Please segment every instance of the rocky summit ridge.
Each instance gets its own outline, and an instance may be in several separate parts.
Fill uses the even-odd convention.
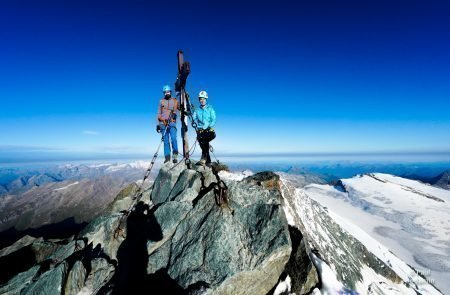
[[[297,201],[295,190],[272,172],[264,172],[242,178],[225,171],[218,173],[228,188],[226,201],[218,205],[212,184],[218,180],[212,170],[207,167],[188,168],[182,163],[176,166],[170,164],[162,167],[152,186],[144,191],[141,198],[127,218],[120,236],[113,235],[123,213],[134,201],[138,187],[134,182],[125,188],[106,209],[102,215],[91,222],[73,238],[61,240],[47,240],[27,236],[0,252],[0,294],[130,294],[139,293],[162,294],[304,294],[329,292],[327,277],[323,275],[328,262],[336,265],[350,260],[350,265],[335,268],[340,273],[336,276],[347,285],[336,291],[365,293],[368,284],[358,284],[362,279],[361,268],[372,270],[394,285],[401,285],[400,291],[407,290],[418,292],[409,286],[391,269],[336,224],[324,217],[328,212],[309,201]],[[312,237],[311,222],[323,222],[319,238]],[[308,212],[312,215],[307,217],[301,212]],[[314,218],[316,213],[324,216]],[[308,206],[300,210],[297,206]]]

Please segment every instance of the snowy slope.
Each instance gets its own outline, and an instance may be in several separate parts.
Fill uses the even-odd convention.
[[[421,277],[409,266],[378,241],[370,236],[363,230],[345,218],[350,212],[350,206],[338,214],[323,206],[313,199],[312,195],[317,195],[325,193],[331,198],[343,203],[349,194],[335,188],[324,185],[311,185],[304,188],[294,188],[288,180],[282,178],[282,189],[284,201],[283,205],[289,224],[298,227],[307,238],[311,252],[311,257],[321,273],[321,280],[329,284],[323,284],[321,290],[316,290],[316,294],[335,294],[339,292],[343,294],[350,294],[351,290],[364,294],[442,294]]]
[[[310,185],[304,188],[304,193],[327,208],[331,217],[345,229],[357,235],[359,240],[369,248],[377,241],[382,243],[384,248],[389,249],[398,257],[416,269],[426,274],[428,279],[435,281],[436,286],[446,294],[450,294],[450,191],[430,186],[417,181],[410,180],[386,174],[377,173],[357,176],[349,179],[342,179],[340,185],[335,187],[327,185]]]

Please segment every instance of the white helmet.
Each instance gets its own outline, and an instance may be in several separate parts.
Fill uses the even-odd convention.
[[[201,90],[198,96],[199,98],[203,98],[208,99],[208,93],[206,91],[202,90],[202,92]]]

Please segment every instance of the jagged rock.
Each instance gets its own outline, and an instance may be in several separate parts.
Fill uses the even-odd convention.
[[[85,286],[81,289],[80,294],[95,294],[111,279],[114,274],[115,267],[111,264],[109,264],[107,260],[103,258],[97,258],[91,261],[91,271],[88,276],[86,280]]]
[[[111,214],[99,217],[90,222],[74,239],[65,245],[60,245],[45,261],[51,261],[47,268],[41,267],[42,275],[35,274],[37,280],[26,287],[26,292],[31,293],[45,290],[49,294],[91,294],[99,291],[117,293],[143,287],[145,292],[151,292],[162,286],[169,286],[166,293],[177,292],[195,294],[266,294],[275,287],[282,273],[289,275],[293,282],[292,289],[303,295],[317,283],[317,275],[309,260],[305,244],[300,234],[290,231],[282,206],[279,177],[272,173],[260,173],[241,181],[223,177],[227,187],[227,202],[217,206],[214,192],[216,177],[210,168],[204,167],[187,168],[183,162],[175,168],[171,165],[165,165],[160,171],[152,189],[145,190],[148,196],[152,195],[152,202],[145,198],[137,204],[122,225],[124,233],[115,237],[114,233],[123,214],[115,212],[127,206],[136,189],[136,185],[131,185],[121,192],[109,207]],[[291,235],[294,239],[294,249],[292,253]]]
[[[106,255],[112,259],[116,259],[116,255],[120,245],[124,239],[123,235],[114,236],[115,231],[117,228],[122,214],[117,213],[107,216],[102,216],[97,218],[90,223],[77,235],[80,240],[82,238],[87,239],[87,245],[91,244],[93,248],[101,248]],[[123,230],[126,231],[126,226]]]
[[[25,235],[25,236],[18,240],[13,244],[0,250],[0,257],[6,256],[20,249],[29,245],[30,245],[36,241],[41,241],[44,239],[40,238],[39,239],[28,235]]]
[[[48,241],[45,241],[41,238],[36,238],[28,236],[25,236],[12,245],[2,250],[0,258],[0,283],[7,281],[19,273],[26,271],[28,269],[34,265],[40,263],[45,260],[62,246],[60,244]]]
[[[149,263],[147,270],[155,272],[161,266],[183,289],[207,288],[208,292],[216,294],[266,294],[275,284],[291,254],[291,245],[286,220],[281,207],[279,192],[266,189],[248,182],[228,182],[229,205],[234,211],[234,215],[228,207],[220,207],[216,205],[213,192],[209,192],[202,197],[192,206],[192,197],[187,197],[185,193],[198,196],[200,192],[201,173],[205,176],[205,186],[216,180],[210,169],[199,168],[200,173],[163,170],[155,182],[159,181],[167,186],[160,190],[165,196],[161,200],[169,199],[170,191],[169,187],[180,187],[176,189],[181,193],[173,201],[164,203],[156,209],[154,215],[163,232],[163,237],[160,241],[148,243]]]
[[[429,184],[430,183],[435,186],[438,187],[449,190],[450,188],[450,170],[446,170],[448,171],[445,171],[439,175],[429,180]]]
[[[64,292],[65,295],[76,295],[83,288],[85,281],[87,272],[82,262],[78,260],[74,264],[68,275],[65,287]]]
[[[58,263],[65,260],[75,252],[80,249],[82,249],[86,246],[84,241],[80,239],[81,240],[74,240],[70,242],[62,247],[61,247],[51,255],[48,258],[54,262],[54,263]]]
[[[135,195],[138,189],[138,185],[136,183],[132,183],[123,189],[122,189],[111,204],[105,209],[104,215],[107,215],[119,212],[122,210],[128,210],[130,206],[133,201],[132,197]]]
[[[317,271],[308,255],[308,251],[306,248],[306,242],[303,236],[299,230],[293,226],[289,226],[290,235],[292,242],[293,251],[285,269],[285,273],[290,277],[291,285],[291,291],[297,294],[309,294],[319,283],[319,279]]]
[[[36,241],[31,245],[32,250],[35,254],[35,258],[37,264],[43,261],[48,258],[60,249],[64,247],[63,245],[53,242],[49,241],[45,241],[40,239]],[[61,260],[65,259],[66,257],[63,258],[63,259],[59,259]]]
[[[265,187],[265,188],[270,189],[280,189],[280,187],[279,183],[280,177],[276,174],[270,171],[266,171],[258,173],[257,174],[246,177],[243,181]]]
[[[31,294],[35,295],[40,294],[61,294],[63,286],[62,287],[66,274],[67,276],[67,270],[68,266],[66,262],[63,262],[56,267],[46,272],[40,276],[38,280],[34,282],[22,290],[21,294]]]
[[[0,294],[7,295],[20,294],[22,289],[23,289],[29,285],[40,269],[40,265],[35,265],[37,266],[32,267],[28,270],[21,273],[20,273],[13,278],[5,284],[2,286],[0,286]]]
[[[151,194],[151,198],[154,204],[160,204],[166,202],[168,199],[173,187],[181,172],[186,169],[186,165],[183,163],[180,164],[173,169],[166,165],[161,168],[159,173],[155,180],[152,193]]]
[[[188,193],[186,191],[188,188],[192,193],[193,198],[187,198],[192,200],[194,198],[198,195],[198,191],[199,187],[194,187],[193,188],[194,184],[198,186],[201,185],[201,181],[194,181],[196,180],[195,176],[199,173],[195,170],[187,169],[181,173],[173,187],[171,191],[169,196],[169,200],[177,200],[177,201],[181,200],[180,195],[184,193],[184,194]]]

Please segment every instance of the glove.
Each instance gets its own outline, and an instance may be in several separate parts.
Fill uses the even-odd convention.
[[[161,133],[161,129],[160,125],[157,125],[156,128],[157,133]]]

